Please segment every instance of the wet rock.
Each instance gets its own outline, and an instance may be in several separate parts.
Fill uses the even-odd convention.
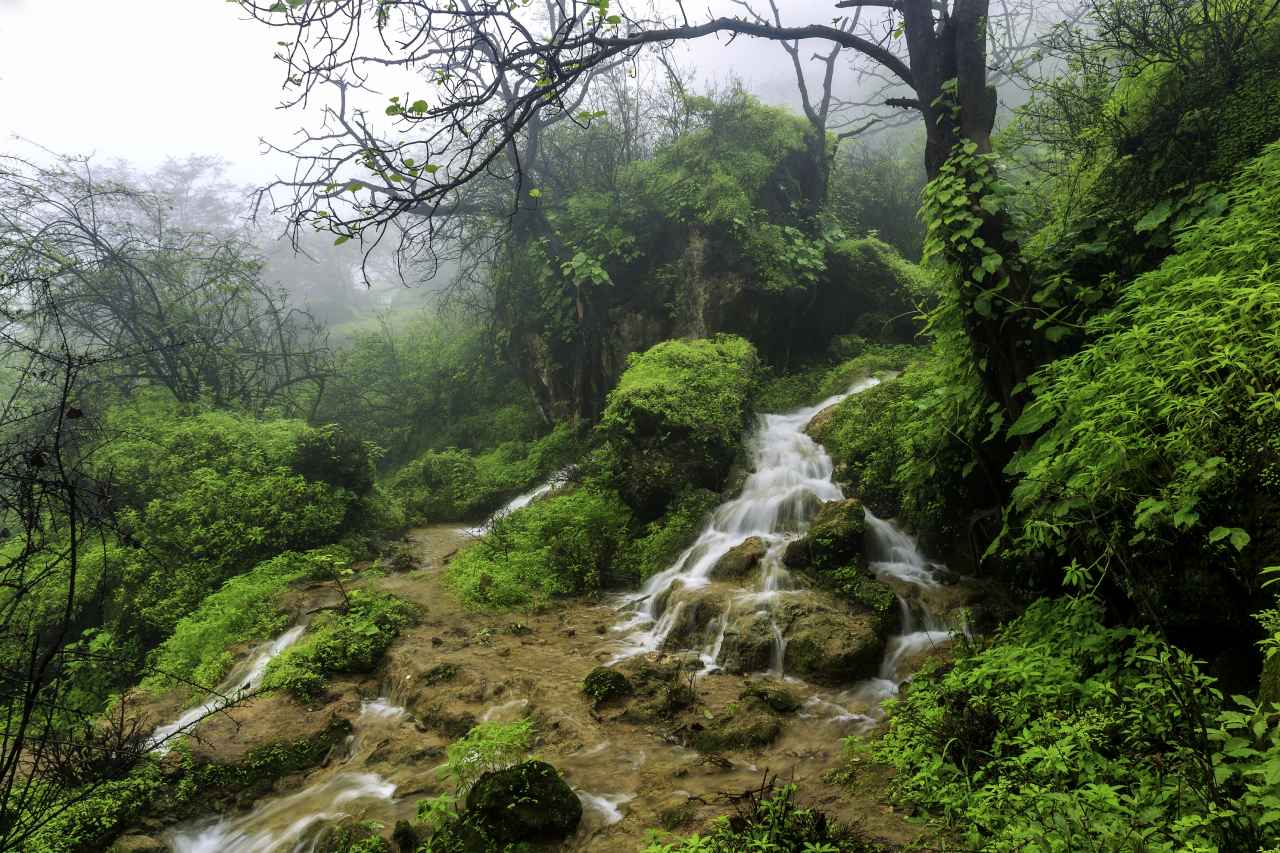
[[[392,853],[392,845],[380,836],[374,825],[348,818],[329,825],[323,829],[320,836],[310,848],[313,853],[346,853],[353,850],[368,851],[368,853]]]
[[[580,800],[554,767],[542,761],[529,761],[507,769],[485,773],[476,782],[467,796],[467,821],[479,827],[496,841],[507,843],[562,841],[576,831],[582,817],[582,806]]]
[[[789,545],[784,555],[784,563],[790,567],[806,567],[819,572],[832,570],[851,564],[864,565],[865,514],[861,502],[853,498],[823,503],[804,537]]]
[[[745,577],[757,566],[766,553],[767,547],[761,537],[750,537],[724,554],[715,564],[710,571],[710,578],[717,580],[736,580]]]
[[[585,677],[582,687],[583,692],[593,700],[594,705],[598,707],[612,700],[629,695],[634,691],[630,682],[623,673],[606,667],[596,667]]]
[[[725,610],[722,592],[713,588],[690,590],[680,588],[672,592],[667,606],[672,609],[671,617],[673,624],[663,643],[663,651],[704,647],[713,639],[713,625]]]
[[[809,422],[804,429],[805,434],[819,444],[824,444],[834,419],[838,404],[827,407],[818,412]]]
[[[673,831],[691,822],[696,815],[697,808],[695,803],[691,802],[689,795],[685,792],[678,792],[662,800],[657,807],[658,822],[661,827],[668,831]]]
[[[689,744],[699,752],[714,753],[735,750],[745,750],[762,748],[774,742],[781,733],[782,726],[777,717],[759,703],[749,702],[732,705],[704,724],[698,723],[693,725]]]
[[[465,736],[475,725],[477,721],[474,715],[467,711],[453,712],[438,704],[434,704],[417,714],[415,728],[420,732],[434,731],[451,740]]]
[[[132,834],[119,837],[110,848],[108,853],[166,853],[169,849],[167,844],[151,836]]]
[[[817,683],[832,684],[848,683],[871,677],[877,673],[885,645],[885,627],[882,620],[871,612],[854,613],[831,607],[816,607],[797,611],[788,623],[783,661],[786,672]]]
[[[740,695],[740,699],[758,701],[777,713],[786,714],[794,713],[802,707],[802,703],[789,691],[778,685],[758,682],[747,687]]]
[[[762,671],[769,668],[776,640],[772,618],[767,611],[757,611],[731,617],[725,631],[718,662],[726,671],[736,674]]]

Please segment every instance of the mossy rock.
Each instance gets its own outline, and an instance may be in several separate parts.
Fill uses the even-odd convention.
[[[780,736],[782,729],[781,721],[762,704],[753,700],[731,706],[694,731],[691,738],[692,748],[705,753],[717,753],[726,751],[759,749],[770,745]]]
[[[727,551],[711,568],[709,575],[713,580],[736,580],[746,577],[759,563],[767,552],[767,547],[762,538],[753,536]]]
[[[606,667],[596,667],[585,677],[582,687],[582,691],[593,700],[594,706],[600,706],[612,700],[631,695],[634,689],[631,683],[622,672]]]
[[[789,691],[782,687],[775,684],[758,682],[749,686],[740,694],[740,699],[760,702],[776,713],[785,714],[794,713],[802,707],[802,703]]]
[[[582,803],[556,769],[547,763],[534,760],[504,770],[487,772],[478,779],[467,796],[467,820],[482,829],[495,840],[505,843],[563,841],[575,832],[582,819]]]
[[[822,505],[803,538],[788,548],[786,557],[788,565],[794,565],[801,562],[816,571],[828,571],[852,563],[860,565],[864,563],[865,514],[862,503],[855,498],[827,502]]]
[[[380,836],[379,824],[369,821],[359,821],[352,818],[345,818],[324,828],[320,837],[310,849],[314,853],[348,853],[355,850],[361,853],[396,853],[392,843]]]
[[[770,666],[775,640],[773,622],[769,612],[756,611],[731,617],[721,644],[718,664],[730,673],[739,674],[766,670]]]
[[[835,685],[849,683],[872,677],[878,672],[886,641],[887,627],[879,617],[869,612],[856,613],[833,607],[807,605],[794,608],[795,612],[786,622],[786,645],[782,661],[786,672],[816,683]]]

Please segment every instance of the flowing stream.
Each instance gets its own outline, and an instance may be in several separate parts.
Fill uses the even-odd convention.
[[[612,633],[596,660],[614,662],[655,651],[689,651],[702,660],[702,676],[719,671],[726,626],[734,615],[767,613],[790,597],[816,595],[786,570],[781,558],[788,544],[804,534],[822,502],[843,499],[829,455],[803,432],[815,414],[849,396],[844,393],[791,413],[762,415],[750,440],[752,470],[739,494],[716,508],[696,541],[638,592],[622,598]],[[169,830],[165,841],[179,853],[309,853],[323,838],[326,826],[343,817],[375,817],[389,827],[397,818],[412,818],[414,801],[430,788],[440,758],[384,767],[378,754],[390,745],[414,744],[414,717],[396,703],[409,701],[393,683],[384,685],[382,697],[363,702],[344,751],[327,770],[313,774],[313,783],[296,792],[264,798],[249,812],[229,817],[209,816]],[[561,721],[575,733],[577,747],[554,760],[584,804],[583,827],[569,846],[576,850],[621,849],[613,832],[637,800],[651,795],[652,779],[671,791],[670,781],[699,759],[690,749],[654,740],[651,733],[604,728],[544,699],[549,686],[568,683],[576,704],[582,653],[567,652],[562,656],[536,658],[537,677],[516,692],[496,693],[474,717],[478,720],[510,720],[538,710],[544,720]],[[778,622],[773,621],[774,646],[765,678],[784,679],[805,703],[782,754],[756,759],[763,763],[829,746],[838,734],[869,728],[882,718],[881,702],[896,693],[922,655],[949,640],[933,596],[936,566],[924,559],[913,539],[889,522],[866,513],[869,569],[896,592],[901,612],[900,633],[888,641],[878,675],[844,690],[818,689],[785,673],[787,638]],[[712,578],[712,569],[724,554],[753,536],[763,541],[764,555],[752,579],[731,582]],[[219,693],[259,681],[267,662],[302,634],[297,626],[257,652],[220,688]],[[544,496],[565,481],[566,470],[500,508],[482,527],[452,532],[456,535],[482,535],[493,521]],[[713,594],[726,605],[693,636],[684,630],[700,596]],[[713,783],[719,791],[732,780],[748,783],[759,774],[755,764],[740,764]],[[212,707],[212,700],[156,733],[183,731]],[[850,389],[849,395],[872,387],[880,380],[867,378]],[[568,664],[579,670],[577,675],[566,674]],[[373,765],[392,777],[369,771]]]
[[[269,662],[298,640],[305,631],[305,624],[292,627],[277,637],[263,643],[236,665],[203,703],[188,710],[173,722],[159,727],[154,731],[147,743],[148,748],[158,753],[168,753],[173,737],[185,733],[198,722],[219,709],[235,702],[241,696],[259,688]]]

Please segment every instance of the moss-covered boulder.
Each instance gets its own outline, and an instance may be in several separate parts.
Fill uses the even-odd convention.
[[[773,743],[781,735],[782,723],[764,703],[749,700],[731,705],[704,724],[698,724],[690,740],[690,745],[699,752],[714,753],[737,750],[750,750],[763,748]]]
[[[789,544],[784,554],[784,563],[793,568],[806,568],[816,572],[830,571],[851,563],[864,564],[865,513],[860,500],[851,498],[822,504],[803,537]]]
[[[503,770],[488,772],[479,778],[469,792],[466,801],[468,822],[480,828],[493,839],[502,843],[563,841],[575,832],[582,818],[582,806],[577,796],[554,767],[542,761],[528,761]]]
[[[724,592],[714,587],[706,587],[692,590],[681,587],[673,587],[664,603],[664,619],[669,619],[671,626],[663,642],[663,650],[668,652],[703,647],[714,638],[719,622],[727,607]]]
[[[110,848],[109,853],[168,853],[170,847],[161,840],[147,835],[131,834],[120,837]]]
[[[720,335],[712,340],[668,340],[628,359],[629,366],[610,395],[597,429],[606,440],[600,460],[625,502],[644,521],[660,516],[677,496],[691,487],[720,491],[751,417],[758,362],[755,348],[743,338]]]
[[[748,686],[740,695],[740,699],[759,701],[776,713],[785,714],[794,713],[801,708],[802,704],[797,697],[785,688],[776,684],[765,682],[757,682]]]
[[[831,607],[815,607],[797,613],[789,623],[783,661],[786,672],[817,683],[828,684],[850,683],[874,676],[878,670],[885,646],[887,630],[881,619],[871,612],[853,612]]]
[[[738,674],[763,671],[769,668],[776,640],[773,620],[769,613],[761,610],[731,616],[726,627],[720,650],[718,664],[728,672]]]
[[[762,538],[753,536],[727,551],[711,568],[709,575],[713,580],[736,580],[746,577],[759,563],[767,552],[767,547]]]
[[[624,674],[616,670],[604,666],[593,669],[585,678],[582,687],[583,693],[590,697],[595,706],[599,706],[619,698],[631,695],[634,689],[631,683]]]

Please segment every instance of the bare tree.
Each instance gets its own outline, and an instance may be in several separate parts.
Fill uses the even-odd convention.
[[[14,260],[40,270],[66,336],[76,345],[112,355],[79,377],[84,390],[103,384],[126,392],[144,383],[164,386],[180,401],[208,400],[218,405],[237,404],[257,412],[272,404],[296,411],[312,400],[329,373],[329,353],[324,330],[307,312],[289,305],[284,294],[260,283],[260,259],[246,237],[184,230],[170,224],[168,199],[109,180],[98,180],[88,160],[66,158],[49,168],[11,157],[0,160],[0,232]],[[33,302],[31,312],[48,307]]]
[[[294,223],[316,225],[344,239],[359,236],[376,245],[391,224],[429,245],[436,227],[468,204],[470,188],[497,177],[506,190],[514,234],[519,232],[524,213],[540,206],[542,190],[536,174],[526,170],[548,120],[586,120],[578,113],[584,90],[602,67],[638,60],[643,51],[693,39],[754,37],[793,46],[816,42],[823,57],[853,56],[905,92],[884,105],[916,114],[924,121],[926,174],[936,177],[961,142],[978,158],[990,152],[998,98],[989,67],[1006,42],[992,36],[993,14],[1008,5],[987,0],[842,0],[834,6],[856,16],[858,32],[847,21],[790,25],[753,16],[692,18],[685,2],[677,0],[674,13],[666,16],[619,0],[546,0],[532,4],[498,0],[338,0],[334,2],[238,0],[244,11],[286,34],[279,56],[286,66],[286,103],[296,104],[331,93],[323,127],[286,150],[297,159],[294,174],[270,187],[271,196]],[[1026,378],[1039,364],[1032,293],[1007,209],[966,192],[985,251],[947,254],[957,269],[957,294],[976,364],[989,397],[1012,419],[1019,415]],[[415,74],[414,89],[393,97],[382,111],[387,121],[369,111],[373,86],[387,72]],[[986,279],[1001,282],[999,298],[993,302]],[[809,105],[820,116],[827,107],[820,100]]]

